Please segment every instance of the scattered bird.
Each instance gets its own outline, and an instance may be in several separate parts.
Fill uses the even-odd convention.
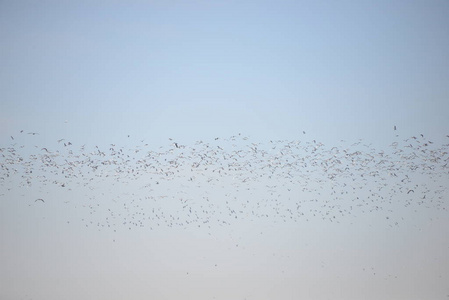
[[[42,201],[44,204],[45,202],[43,199],[39,198],[40,199],[36,199],[35,202],[40,201]]]

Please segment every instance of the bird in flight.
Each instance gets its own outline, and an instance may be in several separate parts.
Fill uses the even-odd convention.
[[[394,129],[395,131],[397,128],[395,124]]]
[[[44,203],[46,202],[41,198],[38,199],[36,199],[35,202],[40,201],[42,201]]]

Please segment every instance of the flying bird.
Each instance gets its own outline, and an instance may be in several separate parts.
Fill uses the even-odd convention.
[[[42,201],[44,203],[46,202],[41,198],[38,199],[36,199],[35,202],[40,201]]]

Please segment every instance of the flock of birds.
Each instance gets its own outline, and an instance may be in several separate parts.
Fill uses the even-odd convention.
[[[338,222],[347,217],[355,218],[368,213],[380,213],[392,227],[400,223],[394,211],[405,207],[416,212],[425,208],[448,211],[449,165],[449,143],[438,145],[421,135],[396,140],[387,149],[379,150],[361,140],[351,143],[342,142],[338,147],[329,147],[315,140],[307,141],[270,140],[263,142],[255,142],[240,134],[227,138],[216,138],[209,141],[198,141],[192,145],[184,145],[169,138],[168,145],[155,149],[144,141],[132,147],[111,144],[106,146],[79,146],[65,139],[55,140],[55,147],[29,146],[30,140],[21,145],[12,135],[10,145],[0,148],[0,199],[16,189],[37,188],[37,195],[32,199],[27,199],[31,205],[47,205],[49,200],[64,195],[64,203],[89,210],[88,216],[82,219],[86,226],[115,229],[119,226],[131,229],[136,227],[183,226],[209,227],[215,224],[225,226],[241,220],[263,219],[275,222],[295,222],[317,218],[331,222]],[[39,133],[29,132],[34,136]]]

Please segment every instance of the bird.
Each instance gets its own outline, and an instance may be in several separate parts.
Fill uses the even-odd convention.
[[[157,219],[157,225],[180,226],[211,224],[213,215],[222,217],[218,221],[220,226],[231,225],[232,221],[246,217],[281,218],[285,221],[296,221],[302,216],[309,221],[298,197],[289,208],[290,197],[294,200],[292,192],[285,198],[281,191],[295,192],[294,184],[300,185],[304,193],[309,193],[311,205],[325,199],[322,205],[309,213],[333,222],[344,215],[359,212],[374,212],[385,209],[399,193],[408,194],[406,207],[416,199],[421,203],[441,205],[442,193],[447,192],[447,188],[442,186],[432,193],[425,184],[410,185],[415,179],[409,175],[420,172],[434,180],[446,174],[449,163],[449,144],[438,146],[438,142],[415,137],[405,139],[405,144],[398,140],[391,144],[388,149],[376,149],[370,145],[358,146],[360,142],[353,144],[356,148],[327,147],[316,139],[303,144],[299,141],[273,140],[268,144],[244,142],[250,138],[240,134],[227,139],[212,137],[214,147],[206,141],[197,141],[194,147],[179,144],[170,137],[171,145],[159,147],[160,151],[156,150],[143,151],[147,145],[140,145],[133,149],[127,149],[117,144],[111,144],[110,153],[95,146],[95,152],[84,151],[84,145],[79,148],[79,154],[74,146],[68,147],[68,151],[53,148],[49,145],[35,146],[38,151],[28,154],[13,144],[7,148],[0,148],[0,187],[4,186],[6,178],[21,171],[22,186],[30,186],[39,180],[42,185],[51,183],[68,190],[77,185],[94,188],[96,178],[104,180],[108,177],[123,183],[129,180],[144,180],[144,174],[151,174],[143,189],[149,188],[147,199],[161,199],[161,203],[178,197],[180,204],[179,211],[170,211],[171,215],[165,214],[162,207],[146,211],[133,202],[141,199],[127,197],[130,201],[124,203],[126,215],[123,224],[143,227],[144,222]],[[196,188],[204,196],[216,189],[225,188],[227,179],[232,180],[232,189],[224,195],[233,201],[222,203],[212,197],[203,197],[204,203],[179,198],[177,194],[189,194],[189,189]],[[239,190],[243,187],[251,192],[265,180],[271,180],[263,189],[264,199],[251,203],[250,197],[239,203]],[[333,181],[331,192],[323,199],[325,188],[311,188],[315,184],[320,185],[329,180]],[[346,206],[339,198],[350,194],[359,205]],[[357,197],[356,190],[368,191],[367,183],[371,178],[374,189],[364,197]],[[109,209],[110,215],[106,218],[105,225],[111,228],[110,220],[120,217]],[[163,188],[172,183],[176,194],[170,194]],[[68,137],[57,142],[65,146],[72,145]],[[176,189],[176,177],[182,180],[180,190]],[[364,210],[362,204],[368,204],[369,200],[372,209]],[[88,205],[91,214],[95,213],[94,205]],[[385,221],[394,223],[393,218],[388,216]],[[46,203],[43,198],[34,200]],[[158,187],[164,194],[158,195]],[[119,200],[111,199],[115,204]]]

